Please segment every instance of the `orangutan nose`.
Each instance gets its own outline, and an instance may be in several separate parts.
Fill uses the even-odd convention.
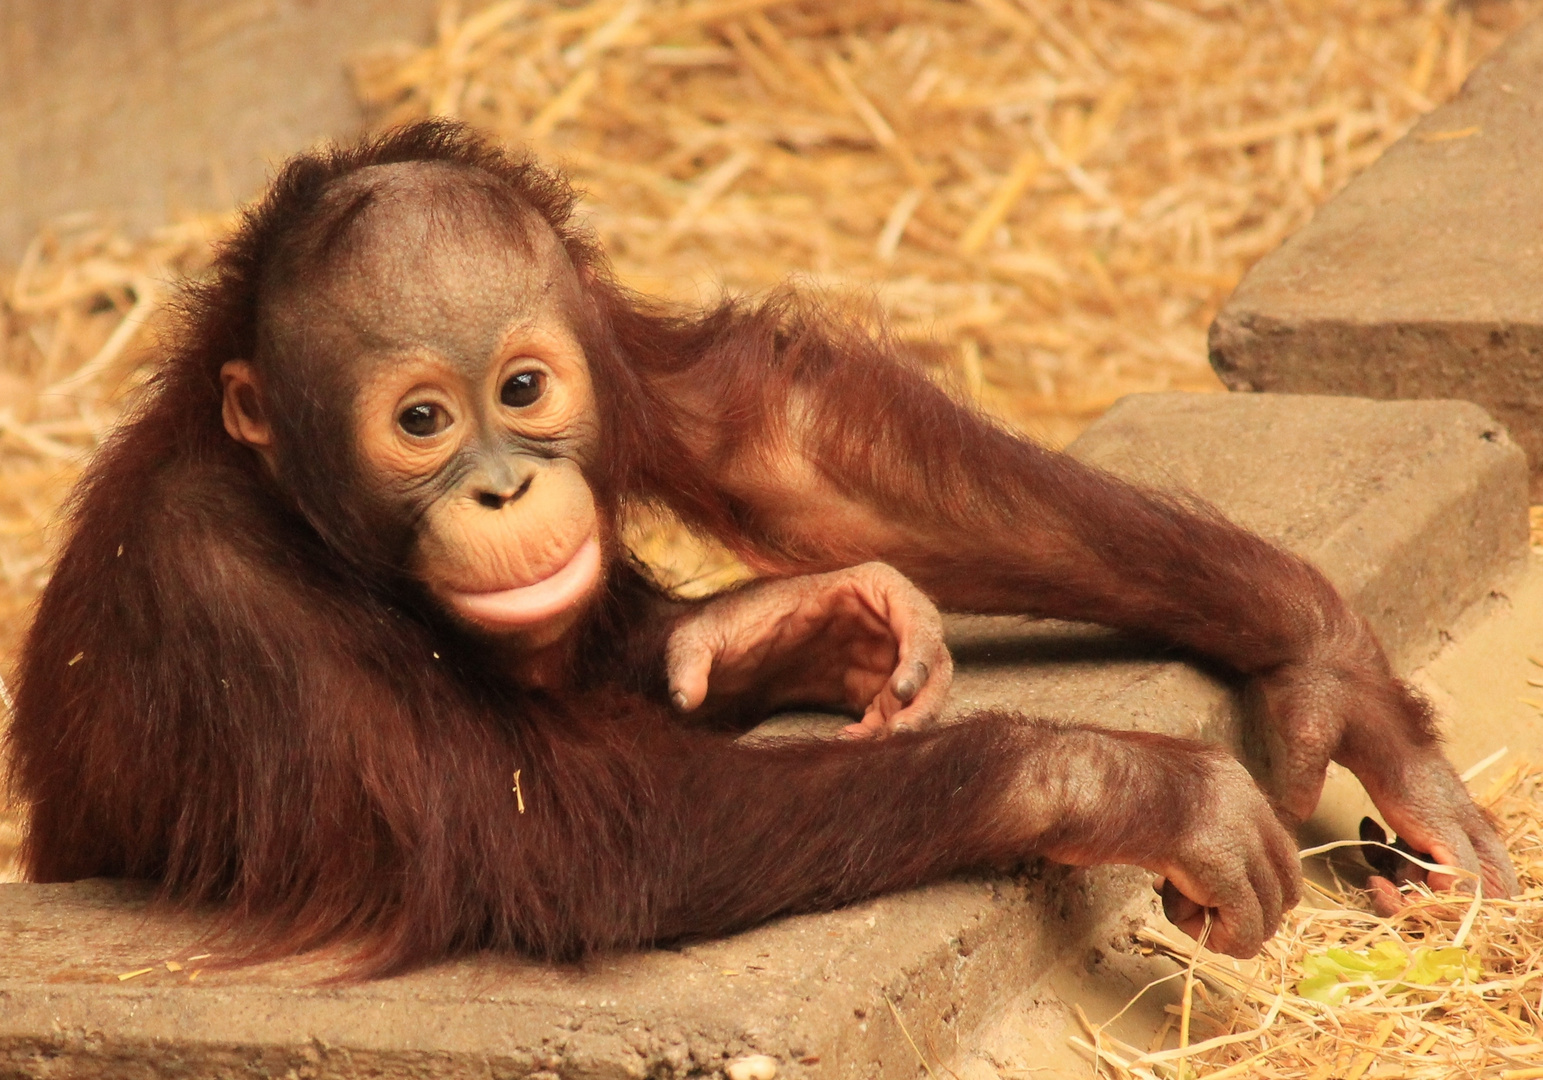
[[[533,477],[528,477],[516,488],[508,488],[501,491],[481,490],[475,496],[477,503],[491,510],[498,510],[508,503],[517,500],[527,492],[531,485]]]

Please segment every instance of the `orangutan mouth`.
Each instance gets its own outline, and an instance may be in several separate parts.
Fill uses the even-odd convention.
[[[570,558],[567,563],[547,577],[531,584],[504,590],[484,592],[449,592],[446,597],[459,614],[484,626],[514,629],[547,621],[566,610],[577,606],[589,595],[598,578],[602,562],[599,541],[592,535]]]

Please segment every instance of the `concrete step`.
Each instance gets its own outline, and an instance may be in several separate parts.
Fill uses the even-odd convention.
[[[1476,401],[1507,426],[1532,461],[1532,497],[1543,501],[1543,176],[1536,165],[1543,156],[1543,19],[1522,28],[1473,73],[1455,99],[1432,113],[1317,213],[1310,223],[1251,269],[1213,323],[1210,339],[1212,364],[1227,386],[1239,390],[1345,394],[1381,398],[1455,398]]]
[[[1001,1067],[1069,1068],[1062,994],[1120,1002],[1139,986],[1149,962],[1129,953],[1129,920],[1151,905],[1146,874],[1116,867],[1084,872],[1037,865],[1018,877],[959,879],[822,915],[787,918],[730,939],[600,960],[581,969],[533,965],[510,957],[477,957],[362,986],[317,986],[337,967],[325,956],[227,971],[188,960],[199,948],[200,919],[146,910],[143,889],[119,883],[0,886],[0,1076],[141,1078],[179,1076],[640,1078],[710,1073],[747,1054],[775,1058],[781,1076],[915,1080],[919,1055],[961,1063],[969,1080],[985,1065],[968,1054],[986,1040]],[[1422,662],[1467,607],[1514,574],[1527,552],[1525,460],[1503,431],[1475,406],[1453,402],[1374,402],[1277,396],[1157,395],[1125,399],[1079,441],[1072,452],[1115,472],[1172,489],[1186,488],[1319,563],[1388,637],[1401,666]],[[961,661],[954,707],[1005,706],[1031,713],[1239,742],[1240,715],[1233,691],[1218,677],[1085,627],[996,619],[955,621],[952,639]]]

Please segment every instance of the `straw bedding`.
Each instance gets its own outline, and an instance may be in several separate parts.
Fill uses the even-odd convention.
[[[1205,327],[1241,274],[1403,133],[1543,0],[1449,4],[1399,0],[717,0],[512,0],[444,9],[431,45],[386,44],[354,63],[356,89],[376,126],[432,113],[460,116],[563,165],[587,193],[583,208],[629,284],[689,303],[794,279],[880,315],[961,393],[1039,438],[1061,445],[1122,394],[1150,389],[1220,389],[1205,360]],[[1145,1051],[1100,1040],[1099,1068],[1111,1075],[1543,1075],[1543,1047],[1532,1032],[1543,987],[1539,772],[1516,770],[1491,792],[1529,889],[1522,900],[1477,907],[1431,898],[1387,923],[1338,898],[1298,911],[1262,963],[1248,970],[1207,956],[1197,963],[1191,1026],[1196,1041],[1264,1026],[1263,1032],[1180,1059],[1134,1064]],[[85,459],[142,382],[171,281],[201,268],[230,215],[181,220],[147,237],[128,239],[99,217],[77,215],[49,224],[16,267],[0,270],[0,656],[11,657],[57,538],[47,526]],[[1479,964],[1477,977],[1426,985],[1370,980],[1333,1005],[1297,994],[1305,966],[1329,975],[1361,961],[1384,975],[1397,960],[1384,941],[1407,951],[1456,945]],[[638,550],[677,581],[707,589],[739,573],[729,561],[658,522],[637,530]],[[14,842],[15,819],[0,817],[0,862]],[[1154,931],[1149,947],[1187,954]]]
[[[1477,799],[1497,816],[1522,881],[1521,894],[1508,902],[1420,892],[1396,918],[1382,920],[1366,911],[1365,897],[1351,890],[1310,889],[1309,901],[1288,914],[1285,925],[1256,961],[1240,962],[1202,950],[1168,925],[1150,925],[1137,935],[1145,948],[1171,956],[1181,964],[1175,982],[1192,978],[1188,1005],[1170,1006],[1167,1022],[1145,1047],[1129,1047],[1089,1024],[1072,1041],[1099,1062],[1100,1074],[1117,1077],[1266,1077],[1275,1080],[1357,1080],[1363,1077],[1431,1078],[1476,1077],[1522,1080],[1543,1078],[1543,832],[1543,768],[1520,763],[1503,768],[1497,780],[1474,788]],[[1187,1026],[1190,1038],[1186,1053],[1180,1034]]]

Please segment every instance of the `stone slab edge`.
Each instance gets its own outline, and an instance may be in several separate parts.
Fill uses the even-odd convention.
[[[910,1080],[920,1067],[906,1033],[948,1055],[984,1020],[1005,989],[1025,986],[1025,973],[1053,969],[1066,943],[1095,940],[1138,892],[1137,873],[1116,867],[1085,872],[1047,866],[1019,879],[959,880],[845,909],[835,915],[788,918],[735,938],[686,950],[624,958],[618,971],[569,972],[571,986],[532,994],[495,962],[467,961],[361,987],[241,985],[236,973],[205,987],[119,983],[107,972],[99,983],[0,985],[0,1076],[153,1078],[261,1075],[311,1077],[560,1077],[589,1080],[714,1074],[734,1055],[763,1052],[780,1060],[782,1077],[808,1075]],[[708,987],[681,996],[682,968],[695,968],[716,984],[727,985],[722,965],[737,964],[743,977],[745,954],[804,963],[808,969],[725,996]],[[107,919],[123,919],[139,891],[116,883],[93,882],[67,888],[78,919],[94,902]],[[807,937],[840,939],[809,966]]]
[[[1532,497],[1543,501],[1543,304],[1538,268],[1543,252],[1536,160],[1543,151],[1543,18],[1520,29],[1471,75],[1455,99],[1431,113],[1324,207],[1309,223],[1251,269],[1210,327],[1211,362],[1231,390],[1356,394],[1380,398],[1457,398],[1477,401],[1508,427],[1532,463]]]

